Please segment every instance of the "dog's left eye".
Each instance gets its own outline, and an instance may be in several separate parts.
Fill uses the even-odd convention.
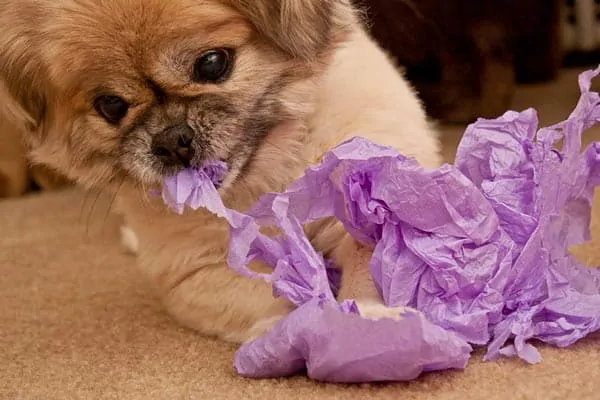
[[[229,49],[216,49],[208,52],[201,56],[194,64],[193,77],[194,81],[202,83],[218,83],[224,81],[228,76],[231,71],[233,52]]]
[[[129,109],[129,104],[121,98],[117,96],[103,95],[95,99],[94,103],[94,107],[97,113],[101,116],[108,122],[111,124],[117,124],[126,116]]]

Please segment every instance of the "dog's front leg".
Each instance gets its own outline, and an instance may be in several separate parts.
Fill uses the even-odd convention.
[[[293,309],[293,305],[288,301],[282,298],[274,298],[271,284],[259,279],[252,279],[238,275],[225,264],[218,264],[203,267],[188,275],[170,290],[164,298],[165,305],[170,313],[182,324],[199,332],[237,343],[244,343],[257,338],[267,332]]]
[[[373,251],[372,249],[361,244],[348,234],[342,224],[334,219],[326,219],[308,225],[307,232],[312,239],[313,245],[319,250],[333,259],[336,264],[341,269],[342,279],[338,300],[342,301],[349,299],[355,300],[362,316],[374,319],[386,318],[399,319],[405,308],[401,307],[386,307],[377,290],[370,271],[369,266]]]
[[[347,234],[341,242],[339,246],[334,253],[334,259],[340,267],[342,271],[342,279],[341,288],[338,296],[338,300],[355,299],[362,316],[367,318],[376,319],[386,318],[395,319],[400,319],[403,312],[407,310],[405,307],[386,307],[377,290],[370,271],[369,266],[373,251],[372,249],[361,244]]]

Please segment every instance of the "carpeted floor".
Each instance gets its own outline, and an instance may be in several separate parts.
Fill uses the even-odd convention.
[[[110,200],[72,190],[0,202],[0,392],[0,399],[315,399],[356,399],[367,398],[459,400],[492,399],[600,399],[600,334],[585,340],[568,349],[542,348],[544,363],[530,367],[515,359],[482,364],[481,353],[476,353],[467,371],[430,374],[407,384],[338,386],[313,383],[302,377],[267,381],[251,381],[237,377],[232,367],[234,347],[204,338],[180,328],[166,316],[146,284],[136,272],[133,259],[121,251],[118,244],[117,219],[108,212]],[[567,115],[577,98],[576,75],[575,71],[566,71],[558,82],[548,85],[521,88],[515,102],[515,108],[538,107],[545,122],[554,122]],[[598,210],[594,222],[595,241],[577,250],[577,254],[593,265],[600,265],[600,214]],[[445,128],[446,155],[450,161],[463,127]],[[600,130],[590,136],[600,138]]]

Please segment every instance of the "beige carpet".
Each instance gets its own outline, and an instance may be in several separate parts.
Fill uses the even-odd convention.
[[[484,399],[600,399],[600,334],[585,340],[568,349],[542,348],[544,363],[530,367],[517,359],[482,364],[481,353],[475,354],[467,371],[430,374],[415,382],[405,384],[344,386],[317,384],[300,377],[280,380],[252,381],[237,377],[232,367],[234,347],[207,339],[180,328],[167,317],[135,269],[133,259],[121,252],[117,238],[117,219],[108,213],[108,201],[76,190],[0,202],[0,373],[0,399],[318,399],[365,399],[369,398],[459,400]],[[519,109],[532,104],[541,109],[545,120],[556,120],[566,115],[577,97],[574,73],[566,72],[559,82],[547,86],[523,88],[515,102]],[[577,252],[591,263],[600,264],[600,239]],[[445,141],[449,158],[458,139],[459,128],[448,128]],[[600,211],[595,214],[594,229],[595,237],[600,238]]]

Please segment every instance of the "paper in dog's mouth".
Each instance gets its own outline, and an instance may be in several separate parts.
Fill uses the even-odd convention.
[[[189,168],[197,174],[201,174],[202,173],[206,175],[217,190],[222,186],[226,178],[229,171],[227,164],[223,161],[211,161],[206,163],[201,167],[193,167]]]
[[[222,187],[229,172],[229,166],[223,161],[209,161],[198,167],[193,167],[187,168],[165,179],[163,186],[161,195],[166,204],[175,212],[182,214],[185,209],[185,205],[194,199],[202,197],[201,190],[211,190],[216,191]]]

